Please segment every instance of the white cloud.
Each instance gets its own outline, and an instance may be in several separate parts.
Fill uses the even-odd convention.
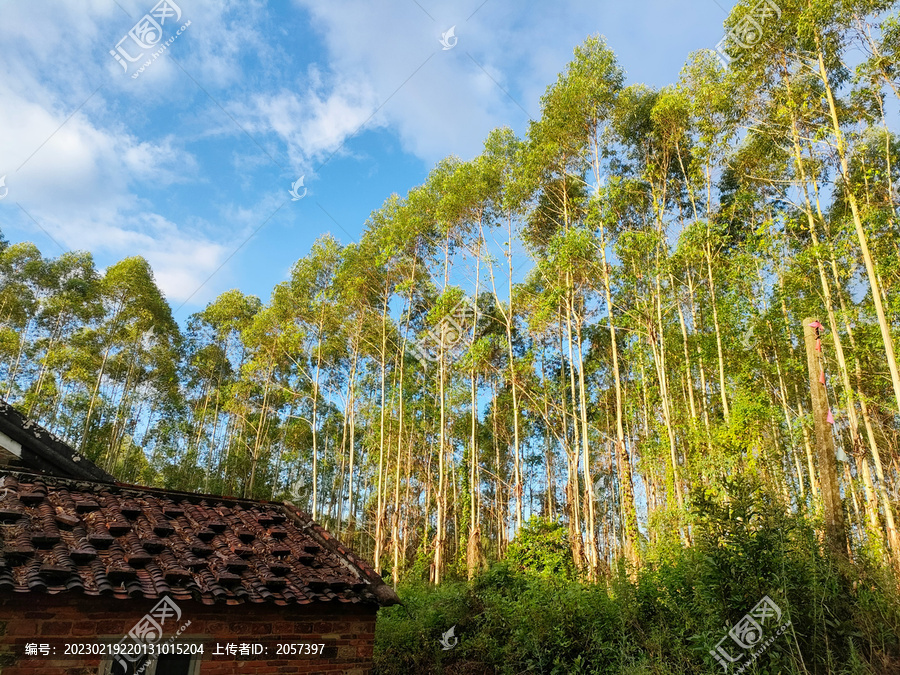
[[[337,80],[371,90],[384,107],[376,117],[395,127],[406,149],[430,163],[452,153],[466,158],[477,154],[491,128],[507,125],[524,131],[528,115],[539,115],[538,97],[572,55],[572,49],[595,29],[590,18],[597,16],[596,4],[573,0],[548,7],[529,7],[524,12],[510,0],[489,0],[478,10],[479,3],[422,3],[424,10],[411,1],[384,5],[357,0],[323,3],[316,0],[294,0],[309,13],[328,46],[329,65]],[[454,25],[458,43],[450,50],[441,49],[440,35]]]
[[[0,227],[38,232],[14,204],[18,201],[61,245],[88,250],[112,260],[141,253],[151,261],[161,286],[173,301],[187,298],[287,196],[288,183],[275,186],[271,171],[288,163],[298,176],[335,152],[374,152],[345,141],[360,127],[387,129],[400,139],[403,148],[429,164],[451,153],[466,158],[477,154],[491,128],[508,125],[524,133],[528,115],[539,115],[539,98],[587,35],[627,25],[639,39],[619,29],[617,37],[636,53],[668,37],[692,43],[678,22],[691,21],[686,11],[662,0],[639,0],[628,7],[589,0],[518,4],[513,0],[417,0],[378,4],[361,0],[294,0],[293,8],[273,7],[264,0],[177,0],[189,29],[136,81],[126,75],[108,52],[157,0],[33,0],[0,3],[0,176],[7,175],[8,196],[0,205]],[[213,296],[229,274],[226,268],[192,302]],[[439,38],[453,24],[459,41],[453,49],[442,51]],[[683,55],[669,65],[677,76]],[[615,26],[600,21],[615,12]],[[665,21],[653,34],[646,28]]]
[[[232,110],[251,133],[274,133],[287,148],[289,159],[293,167],[301,171],[311,170],[314,162],[321,161],[334,152],[368,120],[377,105],[374,94],[362,82],[358,88],[346,81],[323,85],[318,70],[312,67],[309,77],[310,88],[302,93],[286,90],[271,94],[256,94],[250,104],[233,105]],[[370,129],[376,123],[367,125]]]
[[[172,64],[161,58],[137,80],[126,77],[107,51],[153,3],[119,0],[126,11],[105,0],[78,3],[5,3],[0,10],[0,46],[5,56],[0,66],[0,176],[5,175],[9,193],[0,206],[0,223],[7,232],[12,228],[41,239],[41,229],[66,248],[90,250],[101,258],[113,260],[136,254],[145,256],[153,267],[160,287],[173,302],[190,296],[238,245],[240,233],[225,234],[206,223],[175,223],[160,214],[144,196],[148,190],[194,180],[199,167],[196,157],[184,148],[184,139],[171,132],[140,138],[124,122],[142,121],[149,111],[140,107],[119,119],[117,91],[125,90],[138,99],[148,92],[157,96],[171,78]],[[212,58],[197,63],[223,80],[236,51],[235,41],[222,38]],[[208,26],[221,26],[223,5],[193,3],[192,11],[205,17]],[[204,30],[196,31],[202,38],[212,40]],[[59,252],[49,249],[44,252],[53,256]]]
[[[195,157],[181,149],[173,137],[165,137],[156,142],[142,141],[120,129],[102,129],[92,124],[84,113],[76,113],[67,122],[65,110],[45,108],[0,84],[0,124],[5,129],[0,138],[0,175],[7,175],[8,196],[3,205],[10,218],[17,217],[27,230],[36,230],[32,218],[64,247],[107,253],[118,258],[140,253],[153,263],[165,293],[177,298],[182,284],[167,286],[166,279],[175,276],[168,270],[180,256],[187,263],[183,251],[204,251],[204,255],[191,257],[193,275],[198,278],[218,264],[208,252],[222,253],[222,245],[200,239],[166,220],[135,195],[134,190],[144,184],[165,185],[185,180],[184,168],[196,165]],[[14,203],[19,203],[31,218],[23,216]],[[54,108],[62,108],[59,100]]]

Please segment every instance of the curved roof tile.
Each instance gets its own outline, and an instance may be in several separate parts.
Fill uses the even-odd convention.
[[[156,599],[165,594],[209,604],[269,603],[291,605],[333,601],[390,605],[400,600],[367,563],[348,550],[320,525],[292,504],[236,499],[126,485],[61,478],[2,470],[4,492],[0,498],[0,592],[75,593]]]

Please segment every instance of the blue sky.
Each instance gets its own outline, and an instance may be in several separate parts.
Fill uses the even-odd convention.
[[[565,0],[558,2],[396,0],[389,2],[325,0],[178,0],[158,5],[156,0],[0,0],[0,177],[6,180],[0,191],[0,228],[9,242],[32,241],[49,257],[71,249],[90,250],[101,268],[132,254],[147,257],[180,322],[224,291],[234,287],[265,299],[317,237],[328,231],[345,244],[359,237],[368,215],[392,193],[402,194],[423,181],[434,162],[452,153],[466,160],[476,155],[490,129],[506,125],[521,135],[539,111],[539,98],[588,34],[603,34],[627,73],[628,81],[663,86],[674,82],[690,51],[716,46],[731,2],[651,0]],[[290,186],[303,175],[302,200],[291,200]],[[444,49],[440,38],[455,26],[451,49]],[[161,40],[143,17],[150,14],[162,32]],[[167,44],[142,72],[138,67]]]

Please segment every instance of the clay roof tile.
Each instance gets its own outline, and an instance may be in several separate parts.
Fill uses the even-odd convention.
[[[177,599],[193,599],[206,604],[274,603],[280,605],[299,605],[314,602],[378,602],[389,605],[391,599],[378,575],[306,514],[291,505],[174,492],[119,484],[99,483],[0,470],[0,512],[0,592],[82,593],[88,595],[111,595],[118,598],[157,598],[166,593]]]

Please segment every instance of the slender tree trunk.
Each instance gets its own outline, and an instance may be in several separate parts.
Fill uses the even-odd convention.
[[[784,382],[783,375],[777,348],[773,348],[772,353],[778,377],[779,387],[779,399],[785,419],[786,427],[788,431],[790,444],[790,450],[794,461],[798,479],[798,486],[801,500],[805,502],[805,494],[804,475],[795,444],[790,413],[787,401],[788,393]]]
[[[823,498],[826,534],[826,540],[831,551],[836,557],[847,558],[846,534],[836,464],[834,441],[831,426],[827,420],[828,409],[825,388],[821,381],[824,372],[820,362],[821,348],[816,329],[811,325],[816,319],[806,318],[803,323],[810,385],[813,403],[813,416],[816,434],[816,445]]]
[[[478,417],[478,395],[476,366],[474,362],[469,373],[470,379],[470,408],[469,471],[469,518],[466,556],[467,572],[467,578],[471,580],[480,564],[480,530],[478,524],[478,448],[477,439]],[[480,283],[481,251],[481,240],[476,251],[476,281],[475,279],[473,330],[471,345],[473,348],[477,337],[478,315],[477,301]]]
[[[18,348],[14,362],[10,369],[9,382],[5,397],[8,402],[10,400],[15,380],[18,375],[18,369],[21,362],[22,355],[28,342],[28,336],[33,320],[29,317],[25,324],[19,341]]]
[[[831,290],[823,262],[818,253],[820,249],[815,217],[808,188],[809,180],[806,175],[800,144],[800,136],[797,124],[796,115],[791,112],[791,124],[794,158],[802,189],[808,228],[812,239],[819,278],[823,292],[828,319],[834,342],[835,351],[847,404],[850,438],[854,452],[861,449],[855,405],[841,339],[837,324]],[[865,487],[866,499],[866,509],[869,520],[869,526],[877,533],[880,529],[877,511],[877,501],[868,466],[864,460],[861,467]],[[817,182],[814,176],[812,181],[815,197],[816,211],[821,222],[825,223],[819,203]],[[836,265],[832,256],[832,266]],[[787,82],[788,89],[791,84]]]
[[[660,390],[664,419],[670,446],[670,455],[676,499],[680,510],[684,511],[684,501],[676,445],[668,385],[668,380],[665,353],[664,327],[662,311],[662,297],[660,273],[659,246],[658,242],[656,254],[657,273],[655,275],[655,303],[656,325],[649,323],[648,328],[650,346],[652,350],[660,384]]]
[[[854,359],[855,375],[861,410],[869,448],[878,482],[877,499],[884,514],[885,522],[885,532],[895,567],[900,570],[900,541],[894,517],[892,504],[888,494],[880,455],[862,389],[862,376],[859,359]],[[859,353],[857,347],[852,328],[849,322],[843,294],[838,285],[838,296],[844,321],[844,326],[848,336],[853,353]],[[831,255],[832,272],[836,285],[839,278],[836,262]],[[861,456],[860,461],[868,475],[868,464],[865,456]],[[867,489],[871,478],[865,475]]]
[[[547,480],[547,503],[546,505],[547,515],[552,521],[554,518],[554,510],[555,482],[553,479],[553,456],[550,436],[551,434],[551,422],[549,408],[549,387],[545,385],[547,382],[546,365],[542,352],[541,365],[541,382],[545,384],[541,387],[542,395],[543,414],[545,422],[545,465]]]
[[[404,390],[405,356],[410,319],[413,301],[411,290],[407,298],[407,308],[402,337],[397,356],[399,366],[398,385],[399,392],[398,429],[396,464],[395,470],[391,536],[393,565],[392,570],[392,575],[393,588],[397,587],[401,562],[400,527],[400,505],[401,457],[404,434],[404,410],[405,394]],[[411,277],[415,278],[418,257],[413,264]],[[409,488],[409,474],[407,474],[407,491]]]
[[[575,374],[574,355],[571,320],[570,299],[567,292],[565,312],[566,334],[568,349],[568,367],[572,413],[573,443],[570,460],[570,478],[572,509],[573,524],[577,529],[577,539],[583,542],[580,520],[579,508],[578,469],[579,462],[578,457],[579,451],[582,447],[581,433],[578,411],[578,399]],[[593,557],[590,550],[590,539],[577,547],[584,555],[584,560],[588,568],[589,574],[593,576]]]
[[[312,515],[314,521],[318,519],[318,420],[319,381],[322,364],[322,356],[325,307],[325,302],[323,301],[317,329],[316,362],[316,370],[312,385],[312,411],[311,422],[313,465],[313,486]]]
[[[515,369],[515,357],[513,347],[514,308],[513,301],[513,279],[512,249],[513,227],[511,214],[507,213],[508,241],[506,252],[508,267],[508,286],[509,310],[504,309],[503,304],[497,292],[495,278],[492,265],[488,266],[496,306],[503,318],[507,341],[507,356],[509,363],[509,374],[513,408],[513,428],[514,488],[516,495],[516,530],[521,529],[523,520],[522,509],[522,487],[519,419],[520,414],[519,407],[518,387]],[[483,231],[480,225],[481,241],[486,244]]]
[[[351,368],[348,383],[347,408],[345,413],[349,418],[349,458],[348,481],[348,527],[355,529],[356,520],[355,515],[355,493],[354,474],[355,452],[355,382],[359,350],[358,339],[353,343],[353,351]]]
[[[340,453],[341,458],[340,479],[336,500],[334,518],[337,523],[336,532],[342,532],[343,520],[344,491],[347,483],[346,476],[347,445],[348,429],[346,409],[342,421],[341,428],[342,432],[341,436]],[[344,402],[346,407],[347,402],[346,399]]]
[[[82,437],[79,444],[79,452],[83,455],[89,432],[94,408],[101,384],[111,346],[107,346],[104,352],[97,378],[91,396],[86,416],[84,428],[82,433]]]
[[[705,248],[707,265],[707,276],[710,289],[710,303],[713,315],[713,322],[716,338],[718,361],[718,367],[720,394],[723,408],[723,413],[726,420],[730,419],[730,411],[728,401],[725,377],[725,370],[721,331],[718,313],[716,295],[717,292],[713,274],[711,246],[709,240],[709,226],[708,229],[708,235]]]
[[[47,363],[58,340],[61,331],[60,328],[63,316],[62,310],[57,316],[56,322],[50,336],[44,357],[41,361],[41,365],[37,382],[35,386],[33,399],[28,409],[27,417],[33,418],[35,408],[38,404],[40,399],[40,395],[46,375],[49,369]]]
[[[840,161],[841,176],[845,196],[849,204],[871,291],[886,356],[895,398],[896,408],[900,412],[900,372],[895,354],[893,340],[883,304],[881,286],[868,245],[867,237],[862,222],[856,197],[850,186],[850,172],[845,139],[839,121],[837,109],[824,59],[823,52],[818,33],[814,30],[820,78],[823,84],[835,140],[834,147]]]
[[[439,475],[437,499],[436,538],[433,565],[433,583],[437,585],[441,582],[445,563],[447,500],[447,492],[445,464],[446,441],[446,398],[445,389],[446,377],[445,338],[444,331],[440,329],[439,359],[438,363],[440,423],[438,456],[439,464]],[[449,286],[449,231],[445,239],[444,256],[444,289]]]
[[[680,300],[676,297],[675,306],[676,304],[683,341],[683,349],[685,361],[685,370],[687,377],[686,396],[691,414],[692,423],[696,423],[697,419],[697,413],[694,396],[692,374],[692,366],[688,343],[688,334],[685,319]],[[670,282],[674,293],[676,286],[674,276],[670,275]]]
[[[705,369],[700,341],[698,340],[696,346],[696,350],[698,357],[698,368],[700,379],[700,383],[702,394],[700,398],[700,403],[706,434],[707,447],[711,450],[711,431],[709,415],[709,404],[707,396],[708,391],[705,373]],[[696,336],[702,334],[702,328],[698,319],[694,296],[693,275],[689,269],[687,275],[687,280],[693,329]]]
[[[258,464],[263,435],[268,420],[267,416],[268,400],[272,376],[274,370],[273,347],[269,357],[269,366],[266,375],[262,408],[261,407],[259,420],[257,424],[257,431],[251,458],[251,471],[248,483],[245,484],[244,497],[249,498],[253,496],[253,490],[255,483],[255,477]],[[314,485],[316,476],[314,463]]]
[[[387,320],[389,293],[385,288],[382,312],[382,326],[380,382],[380,414],[379,437],[379,451],[377,489],[377,497],[375,525],[374,560],[376,572],[380,574],[382,569],[381,560],[383,549],[383,525],[386,497],[383,491],[384,477],[385,421],[387,405],[386,396],[387,338]]]
[[[611,344],[611,354],[616,406],[616,439],[615,448],[622,507],[623,533],[623,547],[626,558],[635,566],[639,561],[639,553],[637,547],[638,529],[631,464],[626,443],[623,423],[624,409],[616,330],[613,319],[613,308],[609,270],[607,260],[605,230],[601,225],[600,234],[601,263],[607,314],[607,320]]]
[[[596,578],[599,566],[596,528],[595,499],[589,447],[589,436],[588,431],[586,386],[584,374],[584,363],[582,351],[583,338],[581,330],[581,319],[576,315],[576,329],[579,382],[579,405],[581,412],[582,434],[582,468],[585,484],[585,499],[587,515],[586,521],[588,552],[591,565],[591,577]]]

